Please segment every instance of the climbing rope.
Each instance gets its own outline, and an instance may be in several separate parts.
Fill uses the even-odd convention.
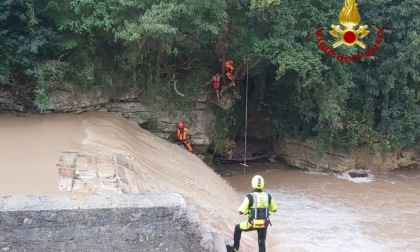
[[[246,62],[246,97],[245,118],[245,125],[244,142],[244,163],[241,164],[244,166],[244,176],[245,174],[245,168],[249,166],[246,164],[247,152],[247,120],[248,102],[248,83],[249,79],[248,70],[248,62]]]

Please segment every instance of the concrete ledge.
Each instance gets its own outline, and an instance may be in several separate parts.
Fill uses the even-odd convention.
[[[195,214],[188,209],[184,200],[181,196],[175,193],[168,193],[164,194],[130,194],[108,195],[92,195],[84,201],[73,200],[69,197],[57,196],[0,196],[0,251],[180,251],[214,251],[213,247],[203,243],[203,236],[199,221],[191,217]],[[206,238],[204,243],[209,243]]]

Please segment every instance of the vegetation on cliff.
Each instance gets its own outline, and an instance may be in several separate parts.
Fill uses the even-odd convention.
[[[204,85],[221,66],[219,60],[233,59],[236,65],[239,90],[243,98],[247,63],[249,67],[250,111],[250,130],[260,137],[282,137],[288,135],[301,137],[316,136],[321,150],[336,146],[353,147],[378,144],[386,148],[407,147],[414,145],[420,133],[420,52],[419,48],[420,6],[419,0],[377,1],[357,1],[362,24],[368,25],[369,35],[362,39],[368,48],[339,46],[335,50],[335,55],[353,55],[368,51],[375,42],[380,28],[384,29],[384,36],[377,50],[371,56],[352,62],[341,62],[318,49],[318,38],[315,32],[322,27],[326,43],[332,45],[337,40],[328,33],[332,24],[338,25],[338,16],[345,1],[321,0],[302,1],[244,0],[165,0],[107,0],[5,0],[0,2],[0,89],[10,91],[20,103],[42,109],[48,105],[48,92],[53,88],[64,88],[68,85],[77,86],[82,90],[99,86],[112,92],[136,90],[143,96],[154,100],[179,104],[196,99],[201,91],[210,87]],[[227,120],[222,126],[240,131],[240,120],[243,116],[243,101],[238,101],[233,112],[238,120]],[[174,90],[174,83],[186,97],[180,98]],[[257,132],[259,128],[271,129],[264,132]]]

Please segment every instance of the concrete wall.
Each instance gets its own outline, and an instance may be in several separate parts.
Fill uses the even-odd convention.
[[[166,194],[130,194],[108,195],[92,195],[83,201],[73,200],[68,196],[0,196],[0,251],[118,251],[169,251],[173,252],[208,251],[219,251],[212,244],[212,234],[203,234],[195,211],[190,209],[180,195],[173,193]]]

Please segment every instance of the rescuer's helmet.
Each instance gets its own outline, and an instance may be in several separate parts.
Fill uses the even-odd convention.
[[[252,187],[255,189],[260,189],[264,188],[264,181],[263,177],[259,175],[255,175],[252,179]]]

